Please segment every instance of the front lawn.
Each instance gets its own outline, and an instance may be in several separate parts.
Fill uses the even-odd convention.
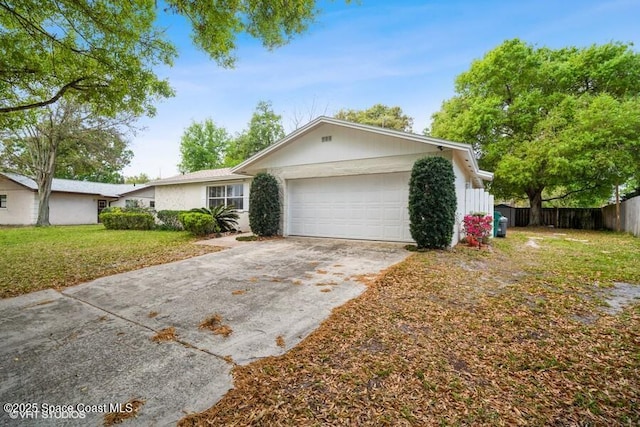
[[[100,277],[153,265],[165,263],[208,253],[219,249],[209,246],[191,244],[195,239],[185,232],[106,230],[101,224],[87,226],[68,226],[48,227],[0,228],[0,297],[3,298],[49,288],[59,288],[76,284]]]
[[[622,234],[557,230],[509,230],[506,239],[496,239],[490,251],[459,247],[450,252],[435,251],[413,254],[409,259],[387,270],[363,295],[336,309],[323,325],[288,353],[234,368],[234,387],[219,403],[207,411],[184,418],[180,425],[495,425],[621,425],[640,425],[640,300],[629,299],[640,293],[640,239]],[[628,305],[618,311],[606,305],[612,295]]]

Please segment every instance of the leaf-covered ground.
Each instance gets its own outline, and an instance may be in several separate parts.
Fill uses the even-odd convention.
[[[627,283],[635,291],[640,285],[640,239],[614,233],[510,229],[506,239],[496,240],[488,251],[460,247],[448,252],[417,253],[379,276],[362,296],[336,309],[320,328],[287,354],[234,368],[235,388],[207,412],[187,416],[180,425],[292,425],[553,425],[557,426],[598,425],[640,425],[640,299],[615,314],[607,314],[606,300],[616,281]]]
[[[107,230],[101,225],[80,226],[0,228],[0,298],[8,297],[48,288],[59,288],[80,283],[100,277],[205,254],[220,249],[207,245],[193,245],[194,238],[185,232]]]

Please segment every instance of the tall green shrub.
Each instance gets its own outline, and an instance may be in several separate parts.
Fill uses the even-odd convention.
[[[452,164],[449,160],[439,157],[426,157],[416,161],[413,167],[410,181],[409,198],[410,230],[412,237],[416,241],[418,248],[445,248],[451,244],[454,229],[457,204],[455,185],[455,177]]]
[[[250,226],[253,233],[259,236],[272,236],[278,233],[280,218],[280,203],[278,183],[274,176],[266,173],[259,173],[254,178],[251,185],[250,194],[250,201],[249,216]]]

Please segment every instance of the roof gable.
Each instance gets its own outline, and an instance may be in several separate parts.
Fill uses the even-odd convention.
[[[360,124],[327,117],[320,117],[305,126],[293,132],[281,140],[253,156],[231,170],[232,173],[251,173],[267,164],[271,167],[320,163],[356,159],[360,159],[451,150],[463,158],[468,166],[470,174],[480,179],[491,180],[494,174],[479,170],[471,145],[443,140],[374,126]]]

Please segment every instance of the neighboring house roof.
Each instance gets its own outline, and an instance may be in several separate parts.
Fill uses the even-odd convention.
[[[118,197],[125,193],[144,188],[145,186],[130,184],[117,184],[101,183],[63,179],[54,178],[52,182],[52,192],[58,192],[84,194],[97,195],[107,197]],[[34,180],[28,177],[14,173],[2,172],[0,174],[14,182],[34,191],[38,191],[38,186]]]
[[[301,136],[324,124],[328,124],[355,129],[427,144],[445,148],[451,149],[460,153],[467,164],[469,172],[472,176],[481,180],[493,180],[493,173],[481,170],[478,166],[471,144],[454,142],[380,127],[355,123],[339,119],[324,116],[320,116],[308,124],[296,130],[282,139],[256,154],[230,170],[231,173],[243,173],[243,170],[265,157],[291,143]]]
[[[211,169],[198,171],[190,173],[182,174],[159,180],[149,183],[149,185],[159,186],[166,185],[170,185],[190,183],[208,182],[217,181],[223,181],[237,179],[245,179],[248,177],[244,175],[233,174],[230,168],[220,168],[218,169]]]

